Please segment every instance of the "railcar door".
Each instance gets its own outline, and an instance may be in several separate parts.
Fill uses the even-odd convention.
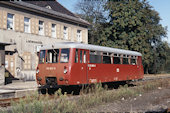
[[[87,71],[87,61],[88,57],[87,59],[88,54],[87,56],[88,52],[87,50],[80,50],[80,59],[81,71],[83,79],[83,83],[86,84],[88,83],[88,79],[87,76],[88,78]]]
[[[88,55],[86,54],[88,54],[88,50],[76,49],[75,59],[75,63],[74,67],[73,72],[76,73],[76,76],[74,76],[74,80],[72,81],[75,81],[77,85],[78,84],[87,84],[87,59]]]

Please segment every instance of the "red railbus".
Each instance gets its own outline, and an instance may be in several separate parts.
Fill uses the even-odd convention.
[[[37,68],[36,75],[37,82],[40,86],[42,92],[46,91],[43,89],[59,88],[57,87],[76,85],[82,85],[96,83],[102,82],[100,83],[108,82],[125,81],[142,79],[144,74],[142,62],[142,54],[138,52],[126,50],[100,46],[87,44],[68,42],[63,42],[61,43],[57,43],[53,45],[47,45],[40,48],[39,57],[39,63]]]

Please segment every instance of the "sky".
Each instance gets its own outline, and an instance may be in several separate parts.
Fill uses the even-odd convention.
[[[163,39],[169,42],[167,43],[170,43],[170,0],[148,0],[149,3],[153,8],[155,10],[159,13],[159,15],[162,20],[160,22],[163,26],[163,27],[167,26],[168,27],[167,38]],[[75,13],[76,11],[76,9],[74,8],[76,4],[79,0],[56,0],[66,8],[72,12]]]

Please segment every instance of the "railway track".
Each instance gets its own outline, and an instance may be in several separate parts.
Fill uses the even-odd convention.
[[[18,101],[22,98],[25,98],[23,97],[20,97],[16,98],[10,98],[4,99],[0,99],[0,107],[4,107],[11,106],[11,102],[13,101],[17,102]]]
[[[157,76],[159,77],[153,76],[155,77],[151,76],[152,77],[148,76],[144,77],[143,81],[146,81],[159,79],[170,78],[170,74],[169,76]]]
[[[12,98],[0,99],[0,107],[7,107],[11,106],[11,103],[12,101],[17,103],[17,101],[18,103],[20,99],[23,99],[27,97],[18,97],[16,98]],[[54,95],[45,95],[39,94],[39,95],[38,99],[42,98],[46,98],[44,97],[48,96],[49,99],[53,99],[56,97]],[[67,94],[68,97],[73,96],[71,94]],[[31,96],[31,98],[32,98],[32,97]]]
[[[11,103],[12,101],[19,102],[20,99],[23,98],[23,99],[26,97],[18,97],[16,98],[10,98],[4,99],[0,99],[0,107],[7,107],[11,106]],[[170,78],[170,76],[161,76],[159,77],[145,77],[143,80],[139,81],[136,82],[143,82],[155,80],[161,79]],[[53,99],[55,97],[51,95],[50,94],[50,99]],[[68,94],[68,96],[71,96],[71,94]],[[170,107],[169,109],[166,110],[170,111]],[[44,95],[39,95],[42,96],[46,96]],[[134,80],[134,82],[135,82],[135,81]]]

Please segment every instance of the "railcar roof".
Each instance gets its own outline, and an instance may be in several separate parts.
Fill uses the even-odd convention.
[[[138,52],[134,51],[127,50],[114,48],[101,46],[95,45],[87,44],[72,42],[59,42],[61,43],[57,43],[49,45],[44,45],[39,49],[42,50],[52,49],[61,48],[73,48],[84,49],[98,51],[108,52],[120,54],[125,54],[129,55],[142,56],[142,54]]]

